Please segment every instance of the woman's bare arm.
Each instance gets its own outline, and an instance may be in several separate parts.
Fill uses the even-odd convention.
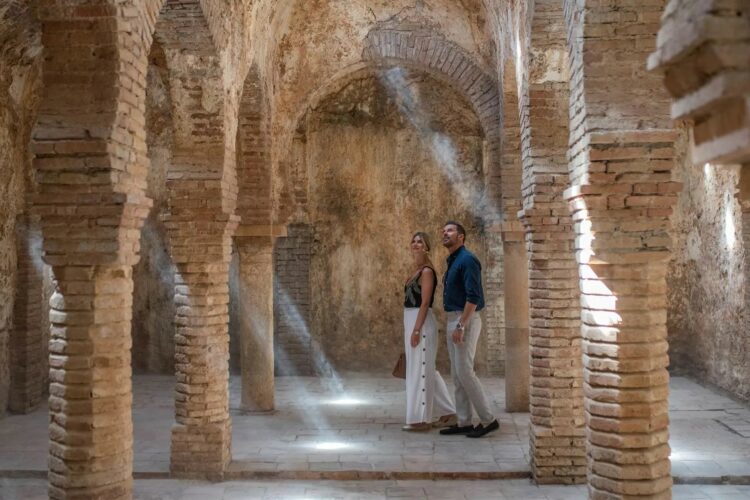
[[[412,347],[416,347],[420,341],[420,333],[424,324],[430,305],[430,301],[434,285],[434,273],[432,269],[428,267],[423,269],[420,276],[419,281],[421,289],[421,295],[422,299],[421,303],[411,338],[411,343]]]

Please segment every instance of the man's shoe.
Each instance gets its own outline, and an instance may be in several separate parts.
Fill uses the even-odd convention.
[[[473,438],[479,438],[489,433],[499,429],[499,424],[496,419],[485,427],[482,423],[475,427],[473,431],[467,434],[466,437]]]
[[[469,434],[475,430],[474,426],[470,425],[465,426],[454,425],[444,428],[439,431],[441,435]]]

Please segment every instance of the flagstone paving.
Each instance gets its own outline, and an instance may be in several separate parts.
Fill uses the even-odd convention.
[[[277,379],[277,411],[270,414],[250,415],[239,412],[239,377],[232,377],[230,385],[233,432],[232,452],[233,460],[227,479],[383,479],[519,478],[529,476],[528,414],[503,412],[503,380],[498,378],[483,380],[496,408],[501,427],[499,431],[479,440],[458,436],[440,436],[436,430],[426,433],[406,433],[401,430],[405,411],[403,381],[387,377],[347,375],[337,384],[328,379],[283,377]],[[750,408],[685,378],[676,377],[671,380],[670,411],[673,474],[678,482],[693,481],[715,483],[723,481],[750,482]],[[169,469],[170,430],[173,423],[173,377],[137,374],[134,378],[134,467],[137,477],[166,477]],[[46,469],[47,451],[47,411],[45,406],[29,415],[10,415],[0,423],[0,476],[15,471],[42,477]]]

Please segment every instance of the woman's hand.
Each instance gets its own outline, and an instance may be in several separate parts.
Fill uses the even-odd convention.
[[[420,341],[420,332],[418,331],[414,331],[413,333],[412,331],[410,342],[411,340],[411,346],[414,348],[418,346]]]

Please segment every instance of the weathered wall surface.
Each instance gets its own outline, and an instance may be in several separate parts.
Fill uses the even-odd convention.
[[[346,2],[282,0],[259,5],[255,26],[258,42],[256,56],[264,69],[263,76],[274,83],[274,132],[280,139],[274,146],[283,154],[300,112],[304,111],[311,98],[333,80],[349,72],[361,62],[365,39],[369,30],[381,23],[397,23],[406,26],[425,26],[441,33],[489,66],[494,54],[492,44],[488,43],[485,11],[482,3],[476,0],[453,1],[385,0],[370,1],[356,0]],[[267,25],[276,36],[273,40],[259,34],[268,31]]]
[[[671,369],[677,373],[685,373],[720,387],[745,400],[750,399],[750,331],[747,327],[750,313],[746,299],[750,269],[746,263],[746,256],[749,248],[743,238],[743,220],[739,202],[735,196],[741,170],[736,166],[693,166],[689,157],[683,157],[674,175],[684,186],[673,216],[674,234],[674,251],[668,279],[669,306],[668,323]]]
[[[310,274],[312,335],[336,369],[384,372],[391,369],[403,347],[403,285],[412,267],[408,245],[413,231],[422,230],[433,236],[432,258],[440,275],[444,273],[447,253],[439,243],[439,232],[447,218],[463,220],[470,234],[468,244],[486,264],[485,241],[468,206],[462,202],[470,196],[453,190],[449,178],[457,172],[446,172],[447,157],[437,162],[436,151],[393,104],[381,82],[372,76],[355,81],[325,100],[308,120],[307,163],[310,176],[310,219],[314,231]],[[466,103],[445,87],[421,76],[410,75],[409,85],[423,110],[436,111],[427,121],[430,129],[444,133],[455,145],[457,169],[469,175],[478,175],[482,166],[482,140],[478,122]],[[483,372],[486,366],[486,331],[477,356],[478,369]],[[435,310],[442,326],[442,289],[439,285],[436,295]],[[441,368],[447,370],[447,359],[443,351],[439,357]],[[441,341],[445,331],[441,326]]]
[[[34,124],[39,95],[39,83],[41,64],[41,46],[38,25],[31,7],[22,1],[9,1],[0,6],[0,417],[4,414],[7,405],[10,374],[9,336],[11,327],[16,278],[16,215],[23,210],[26,187],[29,183],[31,169],[30,164],[31,158],[28,147],[31,130]]]

